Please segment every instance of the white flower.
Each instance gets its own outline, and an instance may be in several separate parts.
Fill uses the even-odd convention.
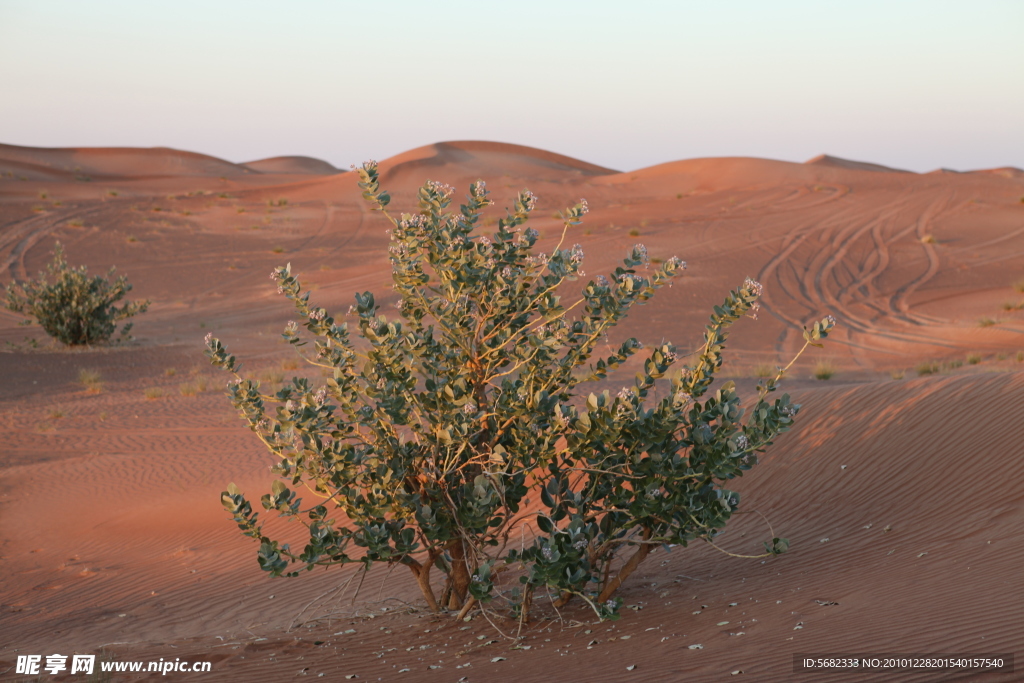
[[[576,265],[582,262],[584,258],[584,252],[582,246],[579,244],[575,244],[570,251],[570,255],[569,259],[571,264]]]
[[[620,400],[625,401],[632,402],[632,400],[635,395],[630,389],[626,387],[622,387],[618,393],[617,396]]]
[[[743,284],[743,288],[748,290],[755,296],[761,296],[763,288],[761,284],[749,277],[745,279]]]
[[[603,275],[598,275],[596,279],[597,284],[602,287],[607,287],[609,284],[607,277]]]
[[[648,250],[644,244],[636,244],[634,247],[634,251],[638,252],[640,257],[641,262],[646,266],[649,262]]]
[[[544,558],[550,561],[553,557],[553,552],[549,547],[545,546],[542,550],[542,554]]]
[[[204,338],[204,341],[206,345],[210,345],[212,340],[212,333],[207,333]]]
[[[745,450],[749,447],[750,443],[748,438],[745,434],[741,434],[736,437],[736,443],[737,447],[741,450]]]
[[[297,332],[297,323],[294,321],[289,321],[285,329],[285,334],[289,336],[294,336]]]
[[[324,308],[319,308],[310,312],[309,316],[310,320],[319,321],[323,320],[326,316],[326,312]]]
[[[318,406],[321,406],[325,403],[327,395],[327,391],[326,387],[321,387],[316,393],[314,397],[315,401]]]
[[[491,240],[485,235],[486,236],[481,236],[479,239],[479,243],[485,246],[487,246],[491,245]]]
[[[539,198],[535,194],[528,190],[526,190],[520,194],[520,199],[524,206],[526,211],[529,212],[534,209]]]
[[[837,324],[837,322],[834,316],[830,315],[828,315],[825,319],[829,326],[833,326]]]
[[[428,180],[426,184],[429,189],[439,195],[446,199],[450,197],[454,191],[455,188],[447,184],[438,181]]]
[[[477,180],[471,187],[471,191],[474,197],[479,198],[477,199],[484,197],[486,193],[486,185],[485,181],[481,180]]]
[[[573,547],[578,550],[582,550],[588,546],[588,541],[585,539],[581,539],[573,543]]]
[[[462,409],[464,414],[468,416],[474,415],[477,411],[477,407],[474,403],[470,402],[464,405]]]
[[[676,256],[672,256],[666,263],[674,269],[686,269],[687,265],[685,261]]]
[[[580,212],[579,210],[580,215],[584,215],[589,212],[589,208],[587,200],[585,198],[581,198],[579,202],[580,208]]]

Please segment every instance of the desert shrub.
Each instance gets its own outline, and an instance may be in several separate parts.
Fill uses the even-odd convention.
[[[78,376],[78,380],[85,388],[88,393],[100,393],[102,390],[102,382],[100,373],[96,370],[83,368],[79,370]]]
[[[584,276],[582,247],[564,248],[565,234],[588,211],[584,201],[563,212],[562,242],[549,254],[535,252],[537,232],[525,227],[537,197],[524,190],[490,236],[476,232],[481,211],[491,203],[482,180],[471,185],[467,203],[449,213],[451,187],[430,181],[418,191],[419,213],[394,218],[385,211],[391,197],[379,188],[376,165],[370,161],[359,170],[364,197],[390,220],[390,255],[399,316],[385,317],[371,292],[358,293],[348,315],[363,343],[352,343],[349,326],[313,304],[288,265],[270,274],[303,321],[287,325],[282,336],[310,363],[330,373],[321,387],[297,376],[272,396],[260,393],[260,382],[240,376],[240,365],[216,337],[206,337],[210,361],[235,375],[227,392],[246,423],[277,459],[275,481],[259,506],[304,525],[302,549],[268,536],[253,503],[232,483],[221,499],[243,533],[259,541],[258,564],[273,576],[294,576],[320,566],[382,563],[408,566],[431,610],[503,607],[525,620],[536,593],[547,593],[558,607],[579,597],[601,617],[614,617],[621,601],[613,596],[624,580],[659,546],[713,540],[740,506],[740,496],[723,485],[751,468],[776,435],[790,428],[799,409],[786,395],[773,399],[778,376],[761,381],[754,407],[745,413],[732,381],[710,391],[731,325],[755,309],[762,286],[748,279],[715,307],[701,344],[691,355],[666,342],[648,350],[634,382],[615,393],[583,393],[580,385],[602,379],[645,346],[629,337],[606,357],[593,358],[609,330],[681,273],[686,264],[674,257],[650,272],[644,245],[633,246],[621,266],[584,284],[582,294],[563,304],[569,283]],[[826,337],[836,321],[829,317],[805,331],[805,349]],[[765,542],[763,557],[785,551],[788,541],[776,536]],[[301,484],[318,499],[308,503],[298,496]],[[445,576],[442,587],[430,582],[435,567]]]
[[[966,358],[968,364],[973,365],[979,364],[982,360],[982,356],[977,353],[969,353]]]
[[[978,323],[980,327],[989,327],[997,325],[999,321],[987,316],[980,319]]]
[[[813,377],[819,380],[830,380],[835,374],[836,370],[834,365],[831,361],[825,360],[820,360],[815,365],[813,369]]]
[[[37,280],[12,283],[6,290],[6,308],[34,319],[49,336],[69,346],[103,343],[112,338],[120,321],[146,311],[150,301],[125,302],[122,306],[115,306],[133,287],[123,275],[111,282],[116,269],[112,267],[106,276],[89,276],[86,266],[68,267],[60,242],[55,245],[53,261]],[[128,339],[132,323],[122,325],[120,339]]]

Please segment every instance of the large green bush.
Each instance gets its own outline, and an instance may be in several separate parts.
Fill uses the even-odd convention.
[[[740,496],[722,485],[752,467],[773,438],[790,427],[799,408],[785,395],[770,401],[778,378],[764,380],[752,409],[745,413],[731,381],[707,394],[721,361],[728,327],[756,308],[761,285],[749,279],[716,306],[702,344],[691,352],[664,343],[647,351],[634,382],[615,393],[580,393],[580,384],[602,379],[645,347],[633,337],[605,357],[593,358],[609,330],[686,267],[677,257],[650,271],[645,247],[636,245],[615,272],[587,281],[580,296],[563,303],[571,282],[582,277],[583,248],[558,246],[549,255],[534,251],[538,233],[524,226],[537,200],[525,190],[491,236],[476,231],[481,210],[491,203],[483,182],[472,184],[466,205],[449,213],[451,188],[431,181],[418,191],[419,213],[395,219],[385,211],[391,198],[379,188],[376,164],[369,162],[359,170],[364,197],[391,221],[390,253],[399,316],[383,316],[371,292],[357,294],[349,313],[362,342],[352,341],[349,326],[312,304],[288,265],[271,273],[303,321],[289,324],[282,336],[329,378],[320,386],[298,377],[272,396],[261,394],[259,382],[241,378],[236,360],[215,337],[206,338],[211,361],[235,374],[228,393],[248,425],[278,459],[271,492],[261,497],[262,508],[305,525],[301,550],[267,535],[259,513],[233,483],[221,498],[243,532],[259,541],[258,564],[273,575],[296,576],[301,569],[356,563],[404,564],[412,571],[430,608],[467,611],[475,604],[510,607],[522,619],[540,590],[560,606],[578,596],[603,617],[614,616],[620,602],[613,596],[625,578],[658,546],[713,538],[737,510]],[[835,321],[829,317],[805,331],[806,347],[827,336]],[[585,201],[561,214],[567,232],[587,211]],[[765,544],[766,555],[785,551],[786,539],[774,538]],[[430,581],[435,567],[444,575],[443,586]]]
[[[7,287],[5,304],[7,309],[34,319],[50,337],[69,346],[97,344],[109,341],[115,333],[118,322],[146,311],[150,301],[126,302],[121,307],[115,306],[133,287],[123,275],[111,282],[116,269],[112,267],[106,276],[89,276],[86,266],[68,267],[62,247],[58,241],[55,246],[53,263],[34,281],[16,282]],[[121,339],[127,339],[132,326],[130,322],[123,325],[120,334]]]

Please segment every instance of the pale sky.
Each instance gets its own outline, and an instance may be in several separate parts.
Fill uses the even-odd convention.
[[[687,157],[752,156],[799,161],[824,153],[918,171],[1024,165],[1024,0],[751,1],[623,0],[408,1],[226,0],[0,0],[0,143],[35,146],[167,146],[210,154],[237,162],[293,153],[321,158],[341,167],[443,140],[480,139],[531,145],[626,171]]]

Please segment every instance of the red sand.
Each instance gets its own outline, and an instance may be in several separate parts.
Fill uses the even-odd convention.
[[[256,567],[254,546],[226,518],[217,495],[230,480],[255,493],[269,488],[269,456],[235,416],[203,354],[202,337],[212,330],[260,376],[287,375],[289,354],[278,336],[291,311],[267,277],[273,266],[290,261],[320,304],[344,312],[356,290],[370,290],[389,303],[385,221],[365,208],[353,175],[311,158],[286,157],[239,164],[171,149],[37,149],[0,145],[0,257],[4,282],[33,275],[48,263],[54,240],[63,242],[71,262],[101,273],[114,264],[154,306],[136,321],[137,342],[128,348],[73,351],[25,348],[25,335],[44,341],[40,329],[17,327],[19,316],[0,311],[0,341],[21,346],[0,354],[0,419],[6,431],[0,456],[0,675],[11,680],[17,654],[108,653],[118,660],[185,657],[215,662],[204,680],[279,681],[302,675],[389,681],[714,680],[742,670],[742,680],[824,680],[791,672],[794,652],[1022,653],[1024,602],[1024,446],[1019,438],[1024,422],[1024,317],[1013,284],[1024,278],[1024,178],[1018,169],[920,175],[826,156],[801,164],[742,158],[684,160],[624,174],[541,150],[495,143],[449,142],[412,150],[380,164],[398,210],[413,206],[415,188],[428,178],[455,184],[460,195],[480,176],[502,208],[525,186],[542,197],[536,226],[549,249],[560,231],[552,213],[586,196],[592,211],[568,239],[584,245],[588,275],[608,271],[632,243],[644,242],[654,258],[683,257],[690,265],[686,277],[629,318],[619,335],[696,344],[711,306],[749,275],[765,284],[764,312],[736,326],[724,372],[749,391],[758,366],[780,363],[800,345],[800,326],[831,312],[841,324],[828,345],[797,365],[786,386],[805,407],[797,425],[740,485],[746,508],[760,510],[792,545],[790,553],[766,562],[728,557],[706,546],[655,553],[623,589],[624,617],[613,624],[596,624],[579,608],[533,626],[521,650],[512,650],[480,617],[467,624],[408,610],[420,600],[407,573],[371,572],[357,601],[332,591],[351,577],[349,569],[319,572],[293,580],[270,580]],[[749,516],[734,522],[722,540],[733,552],[755,552],[767,532]],[[960,680],[964,674],[864,672],[836,680]],[[81,368],[99,371],[104,389],[91,395],[76,379]],[[826,359],[837,371],[829,382],[811,380],[812,365]],[[918,379],[915,367],[931,362],[947,370]],[[206,379],[206,391],[184,396],[180,386]],[[1019,680],[1021,674],[995,675],[980,680]]]

